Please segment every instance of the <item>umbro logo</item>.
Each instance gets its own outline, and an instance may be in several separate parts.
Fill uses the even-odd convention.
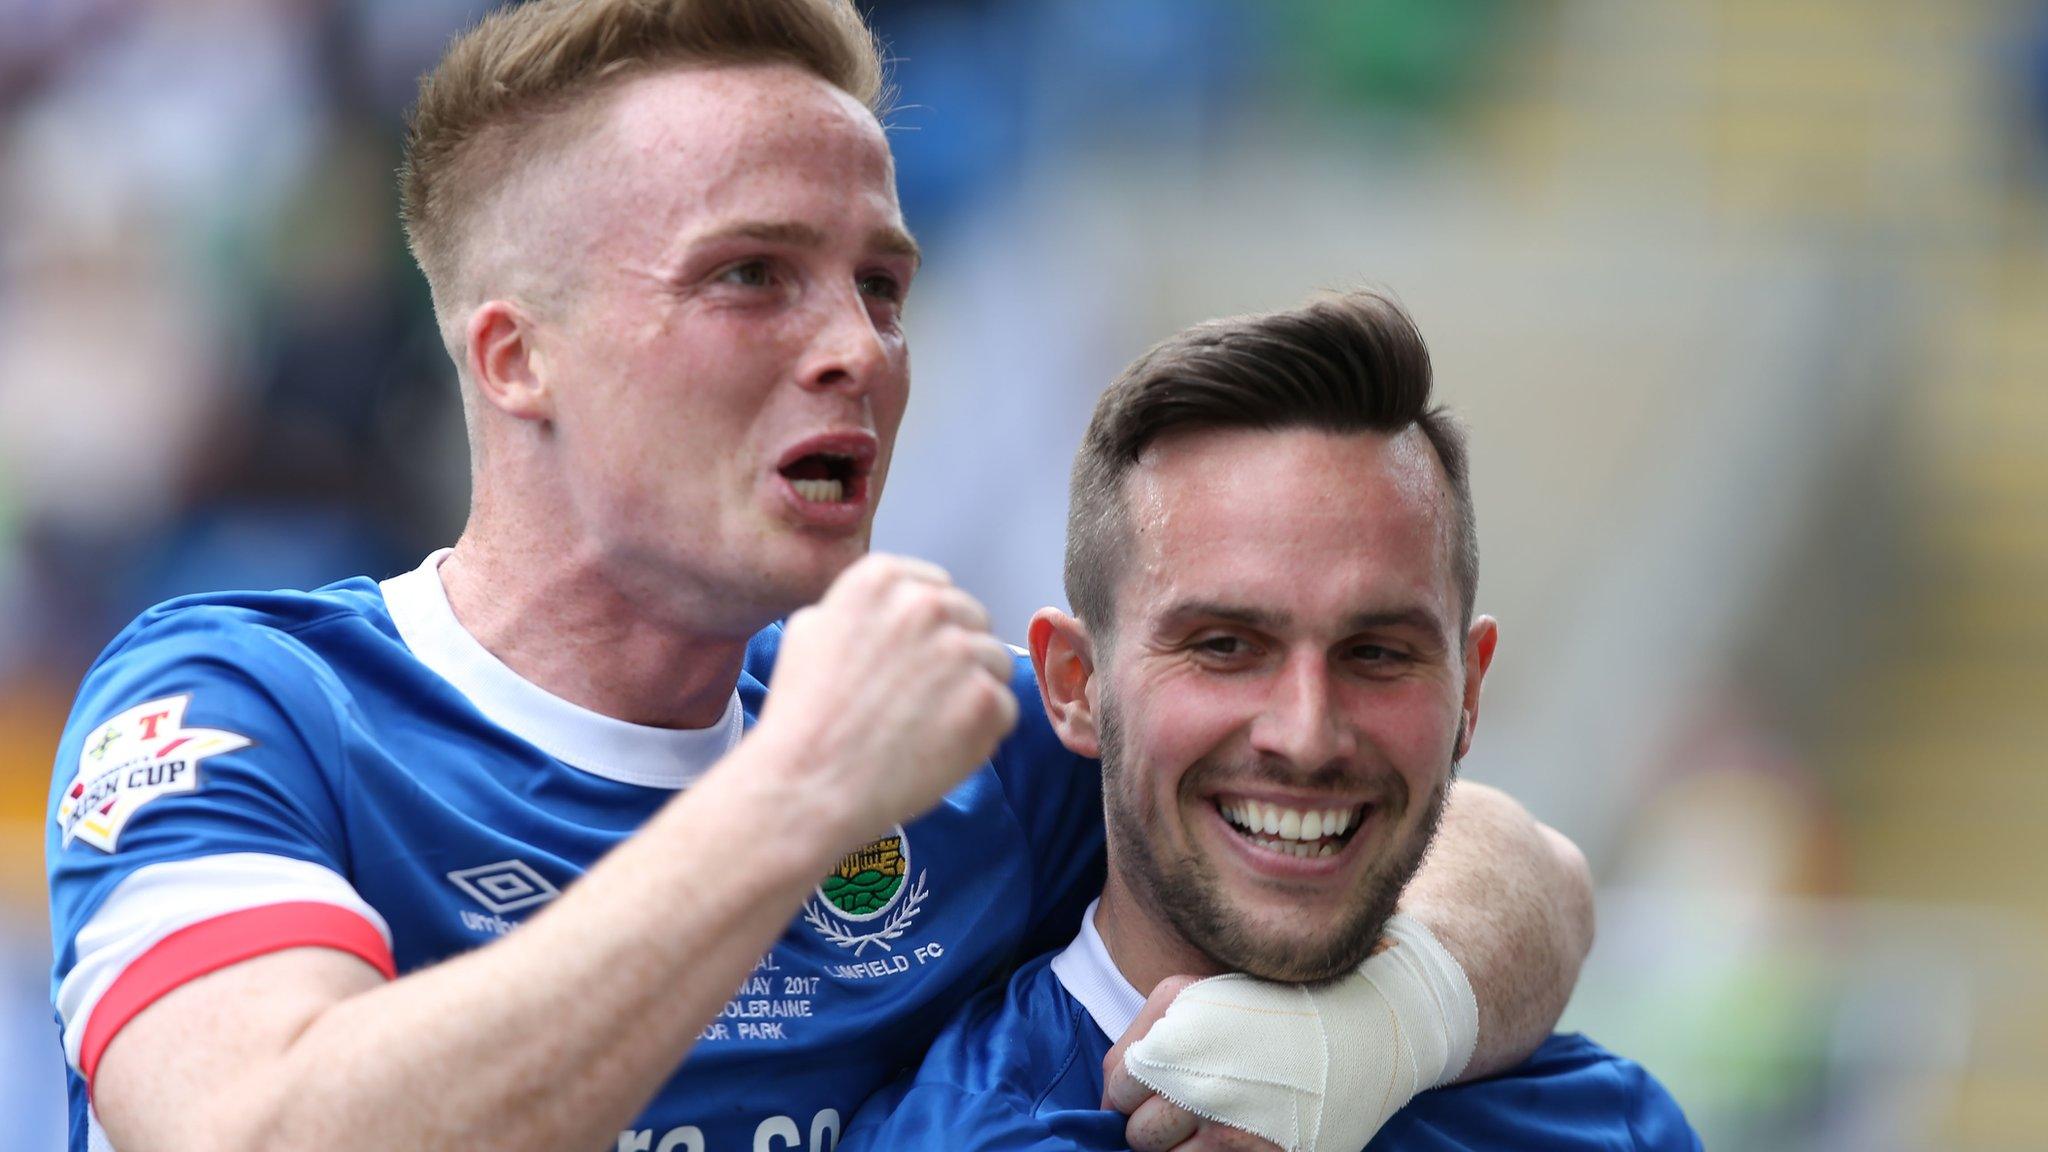
[[[545,903],[560,894],[559,889],[525,862],[514,859],[448,872],[446,878],[492,913],[500,915]]]

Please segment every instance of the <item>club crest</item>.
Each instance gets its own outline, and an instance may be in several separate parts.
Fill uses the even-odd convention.
[[[909,927],[927,897],[926,873],[918,872],[913,883],[910,839],[900,824],[892,832],[846,854],[815,888],[813,898],[805,904],[804,919],[826,939],[859,955],[871,944],[889,952],[891,945]]]

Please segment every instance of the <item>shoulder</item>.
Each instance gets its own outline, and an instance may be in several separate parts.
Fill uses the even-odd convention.
[[[99,724],[103,713],[138,705],[155,696],[204,696],[204,703],[262,710],[261,704],[290,705],[309,695],[328,698],[336,685],[324,653],[332,648],[336,633],[346,633],[351,643],[396,643],[374,583],[356,579],[315,592],[224,593],[175,599],[147,610],[113,639],[87,672],[75,702],[71,726]]]
[[[349,626],[389,634],[388,618],[376,586],[366,579],[355,579],[315,591],[235,592],[190,596],[168,601],[146,610],[113,639],[97,660],[87,680],[110,665],[190,660],[230,663],[263,671],[286,671],[307,664],[311,637],[333,626]]]
[[[1690,1152],[1700,1145],[1674,1099],[1644,1068],[1575,1033],[1550,1036],[1527,1061],[1495,1077],[1423,1093],[1397,1114],[1370,1146],[1377,1152],[1411,1148],[1509,1149],[1526,1145],[1532,1133],[1542,1132],[1545,1148],[1625,1148],[1668,1152]]]
[[[330,757],[341,736],[340,711],[346,692],[327,660],[332,644],[310,638],[330,622],[356,621],[366,635],[377,635],[361,593],[375,599],[375,586],[364,580],[317,593],[230,594],[183,598],[150,609],[116,637],[85,675],[60,742],[52,776],[54,825],[66,844],[81,835],[109,850],[125,823],[120,814],[161,796],[198,794],[199,779],[233,777],[242,767],[275,784],[282,775],[302,775]]]

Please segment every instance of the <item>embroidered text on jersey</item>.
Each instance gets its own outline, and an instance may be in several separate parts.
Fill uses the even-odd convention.
[[[122,829],[142,806],[163,795],[193,791],[199,786],[199,762],[205,758],[250,746],[254,742],[236,733],[215,729],[185,727],[182,721],[191,697],[189,693],[140,704],[125,710],[89,733],[81,749],[78,772],[59,804],[56,816],[67,848],[75,838],[109,853],[114,852]]]

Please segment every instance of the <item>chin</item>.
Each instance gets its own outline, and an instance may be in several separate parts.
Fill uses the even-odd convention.
[[[1163,904],[1180,935],[1223,970],[1240,972],[1265,979],[1286,982],[1315,982],[1338,976],[1362,963],[1376,944],[1384,917],[1363,901],[1352,901],[1338,914],[1311,902],[1290,901],[1284,897],[1241,894],[1221,899],[1203,898],[1184,889],[1165,892]]]
[[[1363,936],[1345,930],[1348,926],[1324,924],[1316,931],[1284,931],[1269,923],[1249,925],[1247,939],[1257,941],[1256,945],[1244,949],[1243,962],[1236,969],[1264,979],[1286,982],[1313,982],[1332,978],[1354,968],[1370,954],[1377,931]]]
[[[1328,940],[1287,943],[1279,940],[1267,940],[1263,947],[1237,955],[1211,957],[1221,968],[1277,983],[1314,984],[1333,979],[1356,968],[1370,952],[1355,957],[1335,952]]]

